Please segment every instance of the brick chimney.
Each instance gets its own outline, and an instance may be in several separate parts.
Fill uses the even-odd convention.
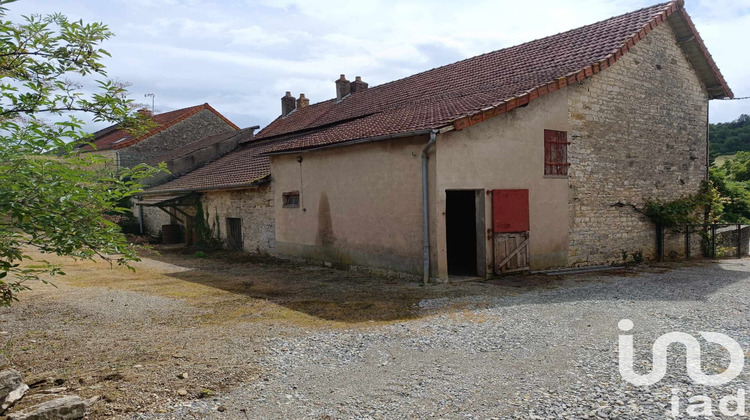
[[[356,76],[355,81],[350,83],[350,90],[351,94],[354,94],[363,91],[367,89],[369,85],[365,82],[363,82],[360,76]]]
[[[283,98],[281,98],[282,110],[281,116],[284,117],[296,109],[296,100],[288,90]]]
[[[339,79],[335,81],[336,87],[336,94],[337,100],[340,100],[349,94],[351,89],[351,83],[346,79],[344,74],[341,74]]]
[[[149,109],[145,107],[140,109],[137,112],[141,115],[145,116],[146,117],[152,117],[152,111]]]
[[[309,104],[309,99],[305,97],[305,93],[300,93],[300,97],[297,99],[296,103],[297,109],[300,109],[308,106]]]

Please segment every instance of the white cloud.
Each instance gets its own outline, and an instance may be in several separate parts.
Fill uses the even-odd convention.
[[[132,82],[133,97],[141,102],[143,93],[155,92],[157,108],[165,111],[208,101],[240,126],[265,125],[280,113],[279,98],[288,90],[297,95],[303,91],[314,103],[334,96],[334,80],[343,72],[350,78],[360,74],[372,86],[465,58],[567,30],[653,4],[658,0],[579,0],[574,8],[562,7],[558,1],[510,2],[491,0],[476,0],[469,5],[449,0],[419,0],[401,1],[367,0],[348,2],[328,0],[257,0],[253,1],[187,0],[121,0],[106,2],[96,0],[39,1],[11,3],[12,13],[59,11],[72,17],[107,22],[118,36],[105,47],[114,54],[108,65],[110,75]],[[750,96],[750,56],[743,53],[750,25],[750,0],[687,1],[687,8],[728,82],[737,95]],[[741,112],[750,113],[750,101],[713,102],[711,112],[713,121],[731,120]]]

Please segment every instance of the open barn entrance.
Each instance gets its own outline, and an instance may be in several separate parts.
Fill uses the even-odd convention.
[[[479,275],[478,271],[477,220],[477,192],[473,190],[455,190],[446,192],[446,230],[448,273],[452,276],[470,276],[474,277]]]

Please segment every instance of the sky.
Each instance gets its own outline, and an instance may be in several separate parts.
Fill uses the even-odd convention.
[[[334,80],[344,73],[350,81],[360,75],[371,87],[452,62],[568,30],[657,3],[658,0],[581,0],[569,4],[554,0],[517,1],[499,0],[475,0],[471,2],[428,0],[377,1],[285,0],[20,0],[9,5],[8,18],[16,20],[22,15],[60,12],[73,19],[106,23],[116,36],[103,45],[113,56],[105,60],[109,77],[129,83],[130,96],[137,102],[151,105],[151,98],[143,96],[153,92],[156,113],[164,112],[207,102],[240,127],[265,126],[280,114],[280,99],[287,90],[296,96],[304,92],[313,104],[335,97]],[[685,7],[736,97],[750,96],[750,58],[746,44],[750,34],[750,0],[687,0]],[[710,118],[712,123],[732,121],[743,113],[750,114],[750,100],[711,101]],[[102,126],[90,124],[92,131]]]

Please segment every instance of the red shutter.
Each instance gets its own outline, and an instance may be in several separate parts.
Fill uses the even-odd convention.
[[[524,189],[519,189],[515,190],[492,190],[493,195],[492,199],[493,203],[493,228],[495,233],[524,232],[529,231],[529,209],[528,190]]]
[[[565,176],[568,174],[567,148],[568,143],[567,138],[567,132],[563,131],[549,130],[544,130],[544,149],[545,175],[558,175]]]

